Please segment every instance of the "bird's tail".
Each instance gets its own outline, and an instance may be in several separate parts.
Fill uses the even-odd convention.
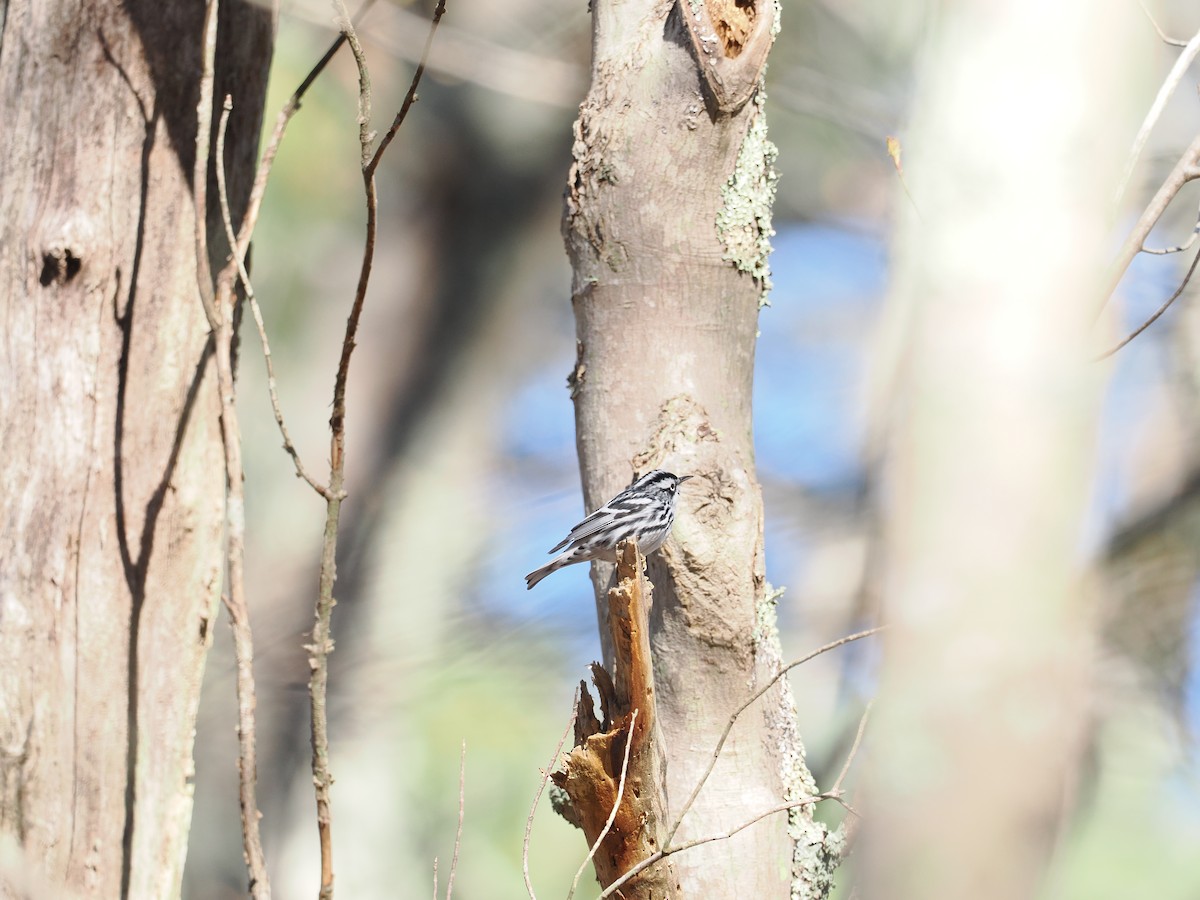
[[[531,589],[543,579],[547,576],[562,566],[559,560],[554,560],[546,565],[526,575],[525,578],[527,586],[527,590]]]
[[[573,549],[559,555],[543,566],[526,575],[527,590],[532,588],[544,578],[561,568],[579,561],[576,551]]]

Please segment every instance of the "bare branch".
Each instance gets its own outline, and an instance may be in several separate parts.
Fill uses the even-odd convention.
[[[220,314],[215,302],[212,274],[209,259],[207,240],[207,177],[210,153],[218,0],[208,0],[206,5],[202,52],[202,68],[197,109],[196,151],[193,172],[193,193],[194,197],[196,274],[200,297],[210,329],[215,332],[218,327]]]
[[[324,497],[329,491],[309,474],[302,462],[285,423],[278,394],[272,356],[261,311],[242,257],[237,251],[237,239],[234,232],[227,190],[224,160],[224,144],[228,118],[232,108],[232,97],[226,94],[218,127],[216,146],[216,172],[222,217],[231,251],[230,263],[236,266],[260,339],[266,367],[268,388],[273,413],[284,442],[283,447],[292,459],[297,475],[308,483],[318,494]]]
[[[244,282],[248,302],[259,337],[267,372],[267,383],[270,400],[275,419],[283,440],[283,448],[292,459],[297,477],[301,478],[318,494],[328,500],[329,496],[329,489],[314,478],[303,464],[284,419],[280,401],[278,395],[277,382],[273,366],[273,360],[260,305],[252,292],[248,282]]]
[[[784,666],[757,691],[732,713],[717,743],[707,766],[667,833],[667,837],[663,842],[664,847],[669,846],[688,812],[710,776],[718,760],[727,739],[739,717],[744,711],[765,694],[789,671],[824,653],[855,641],[880,633],[887,626],[880,626],[849,635],[824,645],[811,653]]]
[[[216,136],[215,153],[216,157],[214,161],[217,179],[219,205],[227,240],[230,247],[230,262],[236,266],[241,277],[247,293],[251,293],[249,278],[242,261],[234,252],[236,243],[227,188],[227,180],[224,162],[225,156],[225,142],[229,116],[233,108],[231,95],[226,94],[223,103]]]
[[[843,783],[857,755],[873,705],[873,701],[867,703],[867,705],[861,717],[854,740],[843,766],[829,791],[831,795],[841,796]]]
[[[433,862],[433,895],[432,893],[433,900],[439,900],[438,860],[438,859],[435,855]]]
[[[572,732],[576,720],[580,689],[576,688],[572,700],[570,716],[548,765],[542,772],[538,788],[526,821],[522,851],[522,866],[525,883],[530,900],[537,900],[529,872],[529,852],[533,822],[537,807],[561,752],[568,735]]]
[[[1196,223],[1191,234],[1185,242],[1181,244],[1164,248],[1160,248],[1142,247],[1142,252],[1153,255],[1167,255],[1188,250],[1196,241],[1200,236],[1200,212],[1198,212]]]
[[[277,116],[276,122],[261,159],[253,182],[235,252],[239,259],[244,259],[254,229],[256,225],[270,172],[287,127],[291,119],[300,108],[303,97],[346,40],[344,34],[339,34],[326,52],[304,79]],[[376,0],[365,0],[354,20],[359,20],[374,4]]]
[[[1143,250],[1146,239],[1166,209],[1184,185],[1200,176],[1195,169],[1200,161],[1200,136],[1196,136],[1141,215],[1120,250],[1110,270],[1107,284],[1100,301],[1097,313],[1101,312],[1116,289],[1135,256]]]
[[[326,518],[321,557],[318,597],[315,606],[315,622],[309,647],[312,765],[321,853],[321,900],[331,900],[333,893],[331,783],[326,706],[328,675],[328,654],[332,652],[331,617],[336,602],[333,595],[341,504],[345,497],[345,437],[346,395],[349,367],[372,269],[377,240],[378,216],[377,190],[374,175],[379,153],[371,154],[373,135],[370,129],[371,83],[364,52],[341,0],[333,0],[340,17],[339,25],[353,52],[359,76],[359,139],[367,218],[363,253],[359,277],[345,331],[335,381],[330,426],[331,432],[330,475],[326,497]],[[409,92],[415,95],[419,71]]]
[[[842,785],[858,752],[873,703],[868,703],[860,720],[855,738],[840,772],[832,788],[822,793],[779,804],[755,815],[730,830],[689,840],[677,845],[671,845],[668,839],[660,850],[640,861],[600,893],[597,900],[603,900],[619,892],[619,888],[646,869],[670,855],[710,842],[728,839],[771,815],[804,807],[826,800],[833,800],[841,805],[851,814],[858,818],[858,812],[843,798]],[[838,646],[881,631],[882,627],[851,635],[826,645],[808,656],[796,661],[776,675],[775,681],[786,671]],[[760,693],[739,709],[738,713],[744,710]]]
[[[391,125],[365,168],[373,173],[377,167],[382,156],[400,128],[410,109],[417,99],[417,88],[425,70],[434,35],[445,11],[445,0],[438,0],[420,60],[405,98]]]
[[[1186,45],[1167,75],[1136,136],[1113,199],[1114,208],[1119,206],[1150,133],[1160,117],[1164,108],[1177,88],[1187,70],[1200,52],[1200,32],[1197,32]]]
[[[1188,43],[1180,39],[1172,38],[1166,35],[1142,0],[1138,0],[1138,4],[1156,32],[1161,40],[1168,45],[1180,47],[1185,47]]]
[[[229,593],[222,596],[231,621],[235,649],[238,708],[239,772],[239,801],[245,859],[249,876],[249,891],[254,900],[269,900],[271,893],[259,828],[261,816],[256,797],[257,766],[255,709],[257,701],[253,670],[253,641],[245,592],[244,563],[245,549],[244,478],[232,359],[234,287],[236,279],[228,265],[214,285],[208,258],[207,231],[207,180],[210,150],[218,0],[209,0],[206,9],[200,99],[197,110],[196,158],[194,176],[197,281],[206,316],[213,333],[226,478],[226,558]],[[231,102],[225,101],[217,135],[218,171],[223,169],[224,142]],[[222,174],[219,194],[224,218],[228,222],[228,202]]]
[[[667,857],[691,848],[716,841],[728,839],[771,815],[810,805],[826,800],[836,800],[840,802],[840,798],[830,792],[826,792],[777,805],[759,813],[726,831],[690,840],[677,845],[669,845],[642,860],[613,882],[597,896],[597,900],[605,900],[617,893],[622,886],[646,869]]]
[[[578,868],[567,896],[567,900],[572,900],[581,877],[613,825],[623,797],[625,787],[631,748],[633,744],[634,729],[639,711],[636,707],[632,713],[628,727],[618,788],[610,813],[604,826],[591,846],[585,859]]]
[[[465,737],[462,742],[460,758],[458,818],[451,866],[447,881],[446,900],[452,900],[452,893],[461,844],[465,810],[465,772],[466,742]]]
[[[338,15],[336,23],[349,45],[355,60],[359,81],[358,104],[358,118],[361,166],[365,170],[371,158],[371,146],[374,136],[370,128],[372,97],[372,90],[370,76],[364,50],[344,4],[343,0],[332,0]]]
[[[1175,301],[1182,294],[1200,263],[1200,252],[1199,250],[1178,288],[1154,313],[1132,332],[1114,346],[1098,355],[1095,360],[1101,360],[1111,356],[1128,344],[1143,332],[1161,316]]]

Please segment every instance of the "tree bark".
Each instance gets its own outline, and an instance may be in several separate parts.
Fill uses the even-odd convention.
[[[702,774],[730,714],[779,662],[763,570],[761,497],[755,477],[751,429],[751,383],[758,312],[767,284],[774,149],[766,137],[760,74],[779,18],[777,5],[594,0],[592,84],[575,127],[574,163],[568,185],[563,231],[574,270],[573,301],[577,320],[578,362],[571,379],[576,406],[578,447],[588,510],[605,501],[637,474],[659,466],[697,479],[684,486],[673,539],[649,562],[655,597],[650,626],[658,697],[658,714],[667,753],[667,796],[673,810],[680,808]],[[721,832],[778,803],[810,782],[785,693],[774,692],[741,719],[719,763],[675,841]],[[674,855],[684,897],[787,897],[791,854],[785,817],[775,816],[729,839]],[[603,638],[610,565],[593,567]],[[811,817],[806,810],[798,824],[808,840]],[[807,842],[823,847],[824,831]]]
[[[192,806],[192,735],[203,667],[221,589],[224,476],[211,343],[197,291],[190,178],[194,156],[203,5],[111,0],[0,2],[0,314],[4,334],[0,362],[0,483],[5,511],[0,546],[0,840],[19,852],[0,874],[0,892],[36,889],[90,896],[177,897]],[[239,216],[252,178],[273,38],[273,15],[261,6],[239,3],[224,8],[217,60],[217,97],[234,94],[226,163],[235,218]],[[214,199],[208,224],[215,262],[227,252]]]

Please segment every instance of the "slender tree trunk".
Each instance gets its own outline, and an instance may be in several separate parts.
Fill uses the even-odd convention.
[[[751,440],[751,383],[758,314],[766,282],[774,172],[758,85],[779,13],[775,4],[675,4],[672,0],[594,1],[592,83],[578,120],[563,230],[572,262],[579,359],[573,376],[578,442],[587,506],[592,510],[641,472],[658,467],[697,477],[684,486],[673,539],[650,563],[654,592],[651,633],[669,805],[676,814],[699,779],[730,714],[778,663],[778,653],[763,573],[761,502]],[[785,696],[776,691],[743,716],[712,777],[683,823],[680,839],[719,833],[778,803],[808,778]],[[787,897],[792,853],[784,815],[766,819],[730,840],[713,842],[673,857],[684,897]],[[595,567],[598,600],[603,604],[611,566]]]
[[[893,313],[904,349],[899,378],[887,371],[887,419],[895,422],[886,525],[885,654],[865,813],[862,897],[882,900],[1014,900],[1042,895],[1044,874],[1069,814],[1088,708],[1088,682],[1096,620],[1084,591],[1080,560],[1104,369],[1093,361],[1095,314],[1110,243],[1105,229],[1128,117],[1129,31],[1138,12],[1115,3],[970,0],[946,6],[933,32],[912,134],[909,181],[919,211],[899,233]]]
[[[178,895],[191,811],[192,735],[203,666],[220,593],[224,480],[212,348],[196,288],[190,177],[194,155],[203,4],[105,0],[0,1],[0,366],[0,485],[3,513],[0,543],[0,843],[6,846],[0,893],[42,888],[51,895],[166,897]],[[235,216],[243,206],[254,164],[273,33],[272,14],[263,7],[237,3],[223,11],[217,95],[234,94],[227,162]],[[226,252],[213,202],[214,257]]]

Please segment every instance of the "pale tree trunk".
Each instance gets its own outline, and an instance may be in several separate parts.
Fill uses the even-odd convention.
[[[776,5],[594,0],[592,85],[579,115],[564,225],[572,266],[579,358],[572,380],[576,402],[578,448],[588,509],[594,509],[638,474],[659,467],[696,477],[684,486],[673,539],[649,564],[655,599],[650,628],[670,813],[676,815],[702,774],[730,714],[773,669],[779,657],[763,572],[762,509],[751,440],[751,383],[758,314],[764,290],[774,179],[760,92],[755,90],[779,18]],[[714,772],[680,829],[680,839],[719,833],[811,787],[785,695],[776,690],[742,717]],[[776,898],[789,895],[792,852],[785,815],[776,815],[726,841],[719,841],[673,856],[683,896]],[[812,868],[826,836],[804,813],[797,818]],[[607,619],[605,594],[611,566],[596,571],[601,623]],[[712,20],[738,18],[716,36]]]
[[[194,158],[203,4],[96,0],[0,1],[0,341],[0,503],[0,880],[0,894],[166,897],[178,895],[192,803],[192,735],[203,667],[221,589],[224,474],[211,346],[197,291],[190,178]],[[261,6],[232,5],[224,12],[217,59],[217,95],[234,94],[227,163],[235,214],[242,208],[253,169],[273,33],[272,15]],[[214,237],[215,258],[226,245]],[[214,214],[209,233],[221,233]]]
[[[863,897],[885,900],[1013,900],[1041,895],[1044,875],[1069,810],[1088,710],[1088,682],[1096,620],[1083,586],[1084,524],[1104,369],[1089,357],[1106,342],[1094,326],[1108,254],[1107,226],[1119,159],[1133,128],[1125,84],[1137,84],[1124,35],[1139,24],[1121,3],[972,0],[946,6],[928,56],[908,153],[908,179],[915,205],[898,243],[893,315],[900,370],[882,372],[894,425],[886,525],[885,654],[878,717],[872,726],[869,791],[859,810],[865,813]]]

